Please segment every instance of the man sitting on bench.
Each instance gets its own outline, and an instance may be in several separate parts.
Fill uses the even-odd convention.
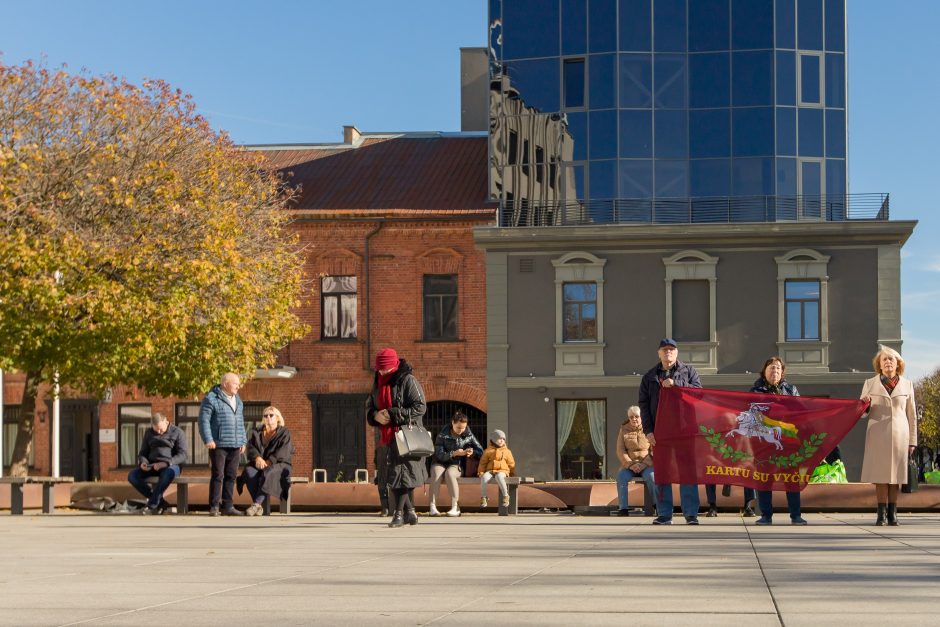
[[[146,514],[162,514],[170,505],[162,498],[165,491],[180,474],[180,466],[187,458],[185,435],[181,429],[170,423],[162,413],[154,413],[151,419],[151,428],[146,431],[138,455],[138,466],[128,473],[128,480],[147,500],[147,508],[142,512]],[[150,477],[159,477],[156,484],[152,489],[146,480]]]

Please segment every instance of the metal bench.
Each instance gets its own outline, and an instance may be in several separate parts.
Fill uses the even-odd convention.
[[[74,477],[26,476],[28,477],[6,477],[0,478],[0,484],[10,484],[11,502],[11,515],[23,515],[24,509],[23,488],[25,484],[41,484],[43,497],[42,511],[46,514],[53,514],[55,509],[54,496],[54,489],[57,484],[66,483],[74,483]]]
[[[177,514],[189,514],[189,498],[188,489],[189,485],[208,485],[210,482],[210,477],[204,476],[180,476],[174,480],[172,485],[176,485]],[[282,514],[289,514],[291,510],[291,495],[289,489],[287,501],[279,501],[279,512]],[[309,483],[309,479],[305,477],[295,477],[293,476],[289,478],[290,485],[297,484],[304,484]],[[264,508],[264,515],[270,515],[270,499],[265,499]],[[147,477],[148,483],[157,483],[157,477]]]
[[[506,481],[509,498],[509,505],[504,507],[501,503],[498,507],[499,516],[518,515],[518,500],[517,496],[518,488],[521,483],[530,483],[531,481],[525,480],[521,477],[515,476],[510,477],[506,477]],[[458,477],[458,485],[472,485],[479,486],[481,480],[477,477]],[[489,482],[495,484],[495,481]],[[427,484],[431,484],[428,480]],[[442,478],[442,483],[445,483]]]

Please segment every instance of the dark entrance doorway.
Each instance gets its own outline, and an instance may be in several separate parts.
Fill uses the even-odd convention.
[[[313,407],[314,468],[325,468],[329,481],[354,481],[356,468],[366,468],[365,457],[365,395],[337,394],[309,395]]]
[[[60,404],[59,449],[59,470],[61,476],[72,476],[77,481],[90,481],[99,479],[98,431],[99,427],[98,401],[94,399],[71,399],[61,398]],[[52,414],[52,401],[47,401],[50,422]],[[50,430],[50,452],[51,448],[51,428]]]
[[[454,414],[459,410],[468,416],[468,427],[485,448],[489,437],[487,430],[487,414],[479,409],[456,401],[442,400],[427,403],[427,411],[423,421],[426,428],[435,439],[445,425],[449,425]]]

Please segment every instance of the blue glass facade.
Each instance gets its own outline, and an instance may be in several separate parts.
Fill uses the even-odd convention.
[[[846,191],[845,0],[489,0],[491,194],[506,206],[522,209],[522,221],[550,207],[587,208],[593,221],[755,221],[805,218],[838,219]],[[521,146],[528,140],[530,154],[509,154],[509,145]]]

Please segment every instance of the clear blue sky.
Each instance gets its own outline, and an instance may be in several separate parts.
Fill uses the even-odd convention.
[[[7,65],[44,57],[48,65],[122,75],[135,82],[145,77],[161,78],[192,95],[202,113],[239,143],[318,142],[340,141],[342,124],[356,124],[362,131],[459,130],[459,48],[485,45],[486,0],[329,0],[273,2],[171,0],[143,3],[111,0],[88,2],[0,0],[0,50]],[[940,302],[940,229],[936,215],[940,136],[940,79],[936,68],[940,58],[940,0],[847,0],[849,39],[849,147],[850,187],[853,192],[891,192],[892,219],[919,219],[920,224],[903,252],[902,303],[904,355],[915,378],[940,366],[940,329],[934,311]]]

